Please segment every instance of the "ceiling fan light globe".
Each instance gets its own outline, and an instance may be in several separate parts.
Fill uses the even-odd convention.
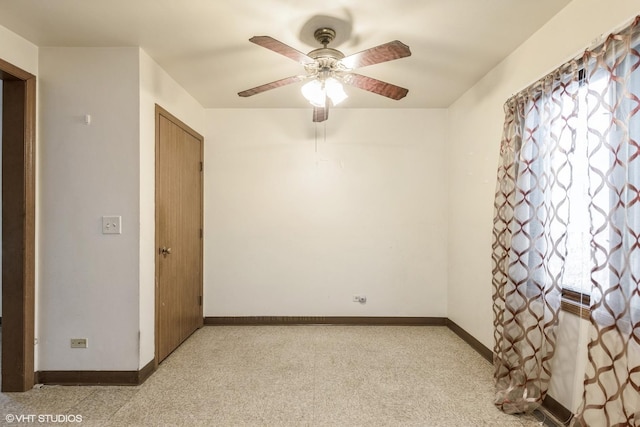
[[[331,99],[333,106],[337,105],[343,101],[348,97],[341,83],[337,79],[333,78],[328,78],[325,82],[325,88],[327,96]]]
[[[326,92],[324,87],[322,83],[318,80],[313,80],[302,86],[301,91],[304,97],[313,105],[317,107],[325,107],[326,99]]]

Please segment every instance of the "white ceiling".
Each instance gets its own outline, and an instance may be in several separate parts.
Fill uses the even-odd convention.
[[[415,108],[447,107],[567,4],[571,0],[390,0],[383,2],[359,0],[326,0],[319,2],[304,0],[0,0],[0,24],[39,46],[140,46],[206,108],[306,107],[299,90],[300,83],[245,98],[238,97],[236,92],[278,79],[303,73],[301,64],[247,41],[253,35],[269,35],[305,53],[317,47],[302,43],[300,32],[305,22],[315,15],[347,16],[352,26],[350,39],[336,47],[347,55],[393,40],[399,40],[411,47],[411,57],[363,68],[357,72],[410,89],[407,98],[397,101],[349,87],[344,107]]]

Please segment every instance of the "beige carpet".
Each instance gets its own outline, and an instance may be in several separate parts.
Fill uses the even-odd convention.
[[[6,423],[7,415],[65,414],[82,416],[82,423],[69,423],[78,426],[416,426],[540,426],[541,422],[532,415],[512,416],[501,413],[493,404],[492,366],[446,327],[340,326],[208,326],[198,331],[163,363],[143,385],[136,387],[74,387],[52,386],[37,387],[26,393],[0,393],[0,424]],[[7,425],[44,425],[12,423]]]

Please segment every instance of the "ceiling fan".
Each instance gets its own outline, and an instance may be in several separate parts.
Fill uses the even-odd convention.
[[[336,105],[347,97],[342,87],[342,83],[396,100],[404,98],[409,90],[386,82],[352,72],[351,70],[358,68],[407,57],[411,55],[409,47],[401,42],[396,40],[347,56],[338,50],[326,46],[335,39],[336,33],[332,28],[325,27],[317,29],[314,33],[314,38],[324,47],[313,50],[307,54],[301,52],[269,36],[254,36],[249,41],[287,57],[302,64],[307,74],[293,76],[278,80],[239,92],[239,96],[246,97],[261,93],[265,91],[298,82],[310,80],[301,88],[304,97],[313,105],[313,122],[321,122],[327,120],[329,105]]]

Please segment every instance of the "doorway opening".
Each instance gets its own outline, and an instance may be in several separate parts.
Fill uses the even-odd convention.
[[[2,83],[2,299],[1,391],[6,392],[28,391],[34,384],[35,264],[35,150],[36,78],[31,74],[7,62],[0,59],[0,79]]]

